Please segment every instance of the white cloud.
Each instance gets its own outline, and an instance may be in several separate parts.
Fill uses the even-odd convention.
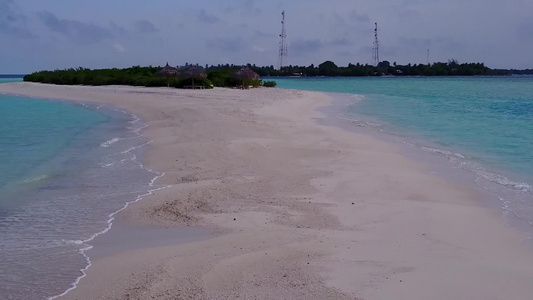
[[[259,45],[253,45],[252,48],[254,51],[261,53],[264,53],[266,50],[266,48],[258,46]]]
[[[120,43],[119,42],[115,42],[112,46],[116,51],[121,52],[121,53],[126,52],[126,50],[124,46]]]

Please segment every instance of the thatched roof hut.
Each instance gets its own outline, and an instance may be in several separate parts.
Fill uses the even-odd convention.
[[[177,69],[170,66],[169,65],[167,61],[167,65],[155,73],[156,76],[169,77],[175,77],[179,76],[179,72]]]
[[[255,72],[248,67],[244,67],[237,71],[231,75],[231,78],[236,79],[243,82],[240,86],[241,89],[247,89],[250,87],[256,87],[260,82],[260,76]]]
[[[192,66],[187,69],[188,70],[183,71],[180,77],[185,79],[190,78],[207,78],[207,73],[198,67],[194,66]]]
[[[194,89],[198,87],[199,88],[204,88],[203,84],[199,86],[195,85],[195,79],[203,79],[207,78],[207,73],[200,68],[195,66],[191,66],[186,70],[181,73],[180,77],[185,80],[190,79],[191,79],[192,84],[190,85],[186,85],[183,87],[187,88],[191,88]]]
[[[254,80],[260,79],[260,76],[255,72],[248,67],[243,67],[238,71],[232,74],[231,76],[232,78],[243,79],[256,79]]]

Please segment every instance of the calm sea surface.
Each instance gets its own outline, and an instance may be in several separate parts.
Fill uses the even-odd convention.
[[[154,188],[151,184],[153,179],[159,175],[144,168],[138,159],[147,140],[138,133],[145,125],[135,116],[115,108],[88,103],[83,104],[60,101],[48,101],[0,94],[0,254],[0,299],[46,299],[62,293],[71,287],[90,263],[89,259],[84,253],[90,246],[90,241],[96,236],[108,230],[113,213],[121,209],[129,202],[137,200],[139,196]],[[21,79],[0,78],[0,84]]]
[[[350,105],[345,109],[343,117],[371,132],[390,137],[414,150],[423,152],[447,161],[453,169],[459,169],[471,174],[472,184],[486,191],[498,200],[506,215],[533,225],[533,77],[529,76],[517,77],[404,77],[380,78],[274,78],[280,88],[342,93],[346,94],[334,96],[352,100]]]

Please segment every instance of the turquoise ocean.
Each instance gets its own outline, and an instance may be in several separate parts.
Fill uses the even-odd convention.
[[[489,206],[501,211],[505,222],[526,232],[526,239],[532,240],[533,230],[533,76],[509,76],[505,77],[398,77],[362,78],[273,78],[281,88],[328,92],[342,104],[342,110],[334,117],[340,119],[353,130],[363,131],[397,143],[404,149],[405,154],[415,159],[425,161],[430,166],[430,170],[460,184],[471,186],[481,191],[482,199]]]
[[[90,258],[85,255],[92,239],[110,228],[113,214],[157,187],[153,186],[154,180],[160,175],[144,168],[141,162],[144,147],[149,141],[138,133],[146,125],[136,116],[117,108],[88,103],[34,99],[0,94],[0,178],[0,299],[49,299],[61,294],[76,285],[90,263]],[[20,78],[0,78],[0,84],[13,81],[20,81]]]

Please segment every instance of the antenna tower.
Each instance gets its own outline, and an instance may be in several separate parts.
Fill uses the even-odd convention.
[[[287,35],[285,29],[285,13],[286,12],[282,11],[282,22],[281,20],[282,27],[280,36],[279,49],[279,68],[281,71],[286,62],[288,54],[287,43],[286,39]]]
[[[373,64],[377,67],[380,61],[379,58],[379,50],[378,31],[378,25],[376,21],[375,26],[374,34],[375,40],[374,38],[373,56]]]

